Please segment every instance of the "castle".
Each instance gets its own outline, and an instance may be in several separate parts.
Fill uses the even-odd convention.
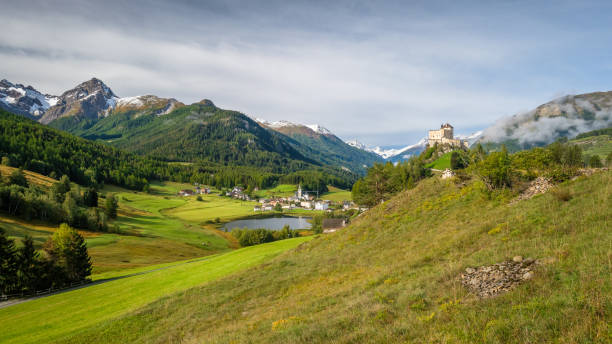
[[[453,127],[448,123],[444,123],[439,130],[430,130],[428,136],[428,145],[432,146],[436,144],[447,144],[453,146],[464,148],[468,148],[470,144],[466,141],[454,138]]]

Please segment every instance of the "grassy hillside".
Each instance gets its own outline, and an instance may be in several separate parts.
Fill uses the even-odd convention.
[[[602,131],[604,133],[597,133],[599,131],[595,131],[598,135],[581,135],[575,139],[571,140],[570,142],[579,146],[583,149],[584,155],[588,156],[599,155],[603,162],[606,158],[612,151],[612,135]]]
[[[432,168],[434,169],[443,170],[449,168],[450,168],[450,163],[452,151],[444,154],[434,161],[425,166],[428,168]]]
[[[159,298],[186,290],[191,287],[203,284],[244,269],[254,266],[306,241],[311,238],[295,238],[246,248],[184,264],[177,264],[145,274],[132,276],[77,290],[55,295],[0,309],[0,321],[3,325],[3,329],[0,333],[0,343],[39,343],[61,338],[80,329],[100,323],[108,319],[126,314]]]
[[[612,171],[564,183],[555,191],[510,205],[509,201],[516,196],[507,191],[489,193],[480,181],[428,179],[362,215],[344,230],[317,238],[261,267],[156,301],[132,313],[93,325],[61,342],[79,343],[176,342],[347,343],[379,342],[418,343],[609,343],[611,338],[612,296],[610,253],[612,210]],[[460,275],[468,267],[492,265],[517,255],[541,259],[544,263],[536,268],[534,278],[505,294],[489,299],[480,299],[460,285]],[[30,329],[37,320],[23,317],[20,325]]]

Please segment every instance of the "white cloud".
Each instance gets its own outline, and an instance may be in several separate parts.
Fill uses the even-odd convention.
[[[3,67],[3,77],[15,82],[29,83],[42,91],[58,93],[94,76],[104,80],[120,96],[151,94],[175,98],[188,103],[208,97],[220,106],[271,120],[283,119],[303,123],[317,122],[343,136],[373,138],[368,144],[391,144],[407,142],[384,142],[388,138],[426,130],[449,120],[459,127],[485,126],[506,113],[535,106],[555,90],[526,85],[542,75],[513,75],[524,61],[541,49],[556,51],[560,40],[542,40],[556,27],[525,19],[527,26],[538,25],[532,36],[518,36],[481,28],[495,20],[459,7],[459,15],[436,15],[437,9],[372,6],[366,3],[339,4],[320,9],[306,3],[272,8],[249,3],[234,5],[224,3],[195,6],[179,4],[120,2],[99,7],[91,2],[82,8],[70,2],[65,6],[38,4],[40,11],[32,11],[33,5],[0,12],[5,30],[0,30],[0,63]],[[509,21],[506,25],[524,30],[520,25]],[[573,38],[565,35],[563,43]]]

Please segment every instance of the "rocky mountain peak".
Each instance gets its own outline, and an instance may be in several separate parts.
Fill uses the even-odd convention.
[[[43,115],[46,110],[57,103],[58,97],[46,94],[43,94],[31,86],[25,86],[21,84],[14,84],[4,78],[0,82],[0,108],[6,109],[8,111],[23,115],[29,118],[37,120]]]
[[[100,80],[96,78],[92,78],[63,93],[60,97],[56,105],[48,109],[39,122],[47,124],[60,117],[75,116],[83,118],[94,119],[106,115],[110,109],[114,108],[118,98],[109,87]]]

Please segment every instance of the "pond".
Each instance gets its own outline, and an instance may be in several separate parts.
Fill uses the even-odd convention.
[[[230,231],[235,228],[241,228],[258,229],[263,228],[271,230],[281,230],[286,224],[292,229],[310,229],[312,224],[307,221],[311,219],[310,217],[286,217],[276,217],[262,218],[238,220],[232,221],[225,224],[224,229]]]

